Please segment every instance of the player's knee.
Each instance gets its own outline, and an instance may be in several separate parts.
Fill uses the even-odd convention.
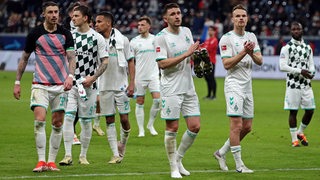
[[[194,133],[198,133],[200,130],[200,123],[199,125],[195,125],[190,127],[189,130],[190,131]]]
[[[109,124],[111,124],[115,122],[115,117],[113,116],[106,116],[105,120],[106,118],[106,122],[107,126]]]
[[[63,121],[61,120],[55,120],[52,122],[52,126],[57,128],[61,128],[63,124]]]
[[[143,105],[144,103],[144,99],[141,98],[137,98],[136,103],[140,105]]]
[[[129,122],[129,119],[128,114],[121,114],[120,117],[120,121],[123,125],[124,124]]]
[[[121,121],[121,125],[123,129],[127,130],[130,129],[130,124],[128,118],[123,119],[119,120]]]
[[[35,120],[34,125],[35,131],[39,131],[39,129],[44,128],[45,128],[45,126],[46,122],[44,121]]]
[[[251,132],[252,128],[251,126],[243,126],[242,129],[243,132],[247,133]]]

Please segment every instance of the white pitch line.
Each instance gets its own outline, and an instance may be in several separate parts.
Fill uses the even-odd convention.
[[[171,174],[168,172],[146,172],[142,173],[122,173],[94,174],[85,174],[59,175],[50,175],[50,176],[46,174],[42,176],[43,175],[37,176],[15,176],[9,177],[11,176],[4,177],[0,177],[0,179],[31,179],[50,178],[58,178],[77,177],[102,177],[121,176],[137,176],[152,175],[156,175]],[[295,168],[291,169],[287,168],[282,168],[280,169],[266,169],[254,170],[254,172],[267,172],[286,171],[320,171],[320,168],[302,168],[304,169]],[[235,170],[226,171],[218,170],[195,170],[189,172],[194,173],[236,173]]]

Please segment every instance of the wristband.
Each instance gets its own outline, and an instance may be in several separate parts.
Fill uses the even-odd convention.
[[[14,84],[16,85],[20,85],[20,81],[18,80],[16,80]]]
[[[75,77],[71,74],[70,74],[67,76],[73,78]]]

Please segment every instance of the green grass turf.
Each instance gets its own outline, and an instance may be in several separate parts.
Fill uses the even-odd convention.
[[[239,174],[234,171],[235,166],[231,152],[226,156],[230,172],[221,172],[216,161],[212,156],[213,152],[225,142],[229,132],[229,121],[225,114],[225,102],[223,92],[223,78],[217,78],[218,89],[217,100],[211,101],[202,99],[206,94],[206,84],[204,79],[194,78],[195,83],[201,106],[201,130],[195,142],[186,154],[183,162],[185,167],[192,172],[190,176],[183,179],[312,179],[320,179],[319,142],[319,113],[316,109],[312,122],[305,132],[309,141],[309,147],[291,148],[291,140],[288,125],[288,112],[283,110],[283,103],[285,88],[285,80],[267,80],[253,79],[253,86],[255,105],[255,115],[252,132],[242,141],[242,158],[247,166],[255,170],[255,174]],[[0,145],[0,179],[42,179],[53,178],[60,179],[64,178],[75,179],[170,179],[169,168],[163,142],[165,123],[158,118],[155,123],[159,136],[151,136],[147,130],[144,138],[137,138],[138,132],[134,112],[135,101],[131,101],[131,112],[130,117],[132,129],[127,148],[125,159],[121,164],[111,165],[107,163],[110,158],[111,154],[106,138],[97,136],[94,132],[87,156],[91,165],[81,166],[77,163],[80,150],[80,146],[73,146],[73,155],[74,165],[69,167],[60,167],[60,172],[33,173],[32,170],[37,162],[37,157],[33,129],[33,114],[29,107],[30,90],[32,73],[25,73],[21,81],[22,95],[20,102],[13,98],[13,86],[16,72],[6,72],[0,71],[0,112],[1,116]],[[316,99],[317,107],[320,107],[319,93],[320,85],[319,81],[313,81],[313,87]],[[178,139],[178,143],[186,128],[184,120],[181,118]],[[146,96],[145,113],[147,117],[151,103],[150,95]],[[60,162],[64,155],[64,148],[62,142],[56,162]],[[47,120],[47,138],[51,131],[50,120],[48,115]],[[303,113],[300,109],[298,116],[298,123],[300,123]],[[101,118],[101,125],[105,131],[105,120]],[[76,131],[80,132],[80,127],[78,123]],[[118,115],[116,121],[119,125]]]

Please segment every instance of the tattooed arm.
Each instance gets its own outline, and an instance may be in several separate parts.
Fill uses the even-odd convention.
[[[26,53],[28,52],[23,51],[22,56],[19,62],[16,75],[16,79],[14,87],[14,96],[18,101],[20,98],[21,89],[20,86],[20,81],[27,65],[29,57],[30,57],[31,53]]]
[[[107,68],[109,62],[109,58],[107,57],[103,57],[105,58],[101,58],[101,60],[102,62],[93,76],[87,76],[85,81],[82,83],[84,86],[85,87],[90,87],[93,83],[93,82],[97,80],[97,78],[103,74],[103,73]]]

